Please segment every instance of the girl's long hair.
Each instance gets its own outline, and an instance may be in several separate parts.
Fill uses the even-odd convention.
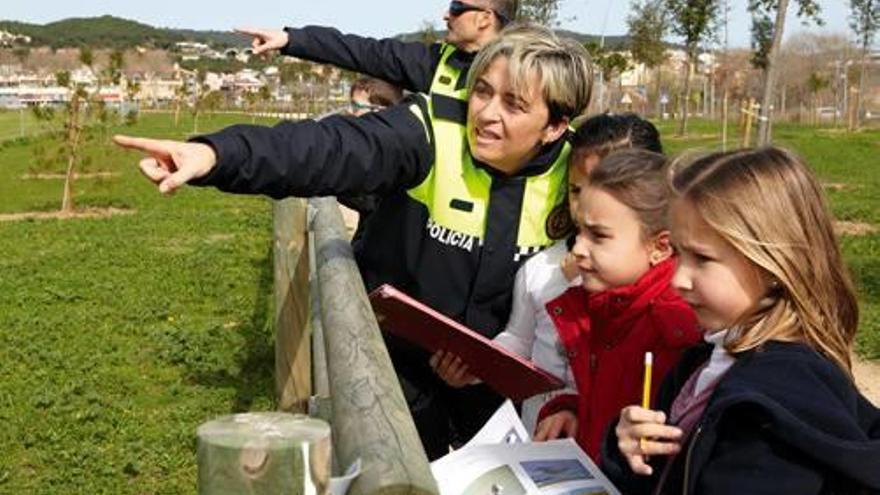
[[[676,195],[690,203],[711,228],[754,264],[768,282],[767,296],[737,324],[739,329],[727,343],[728,350],[734,354],[757,348],[770,340],[796,341],[805,343],[834,362],[851,377],[851,350],[858,323],[858,306],[852,281],[842,260],[831,217],[821,188],[814,176],[798,157],[783,149],[768,147],[707,155],[684,167],[675,165],[672,185]]]

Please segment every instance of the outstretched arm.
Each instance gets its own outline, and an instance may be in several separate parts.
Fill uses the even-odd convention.
[[[161,192],[168,193],[187,183],[214,186],[224,191],[239,193],[263,194],[276,198],[292,196],[345,195],[361,193],[384,193],[415,185],[425,177],[433,161],[433,149],[419,114],[424,111],[415,104],[397,106],[359,118],[334,116],[320,121],[283,122],[272,128],[241,125],[229,127],[215,134],[199,137],[188,143],[116,136],[115,140],[119,145],[144,152],[149,156],[140,162],[141,169],[148,178],[158,185]]]
[[[278,50],[282,54],[320,63],[325,63],[381,79],[413,92],[428,93],[441,56],[439,44],[428,45],[418,42],[404,42],[393,39],[376,39],[343,33],[333,28],[314,26],[302,28],[287,28],[280,30],[253,28],[236,28],[237,32],[253,37],[252,48],[257,55]]]
[[[379,40],[350,34],[344,34],[333,28],[310,26],[302,28],[285,28],[288,35],[288,44],[281,50],[282,54],[322,63],[331,64],[344,69],[361,73],[387,81],[409,91],[427,93],[440,60],[440,44],[427,45],[417,42],[404,42],[393,39],[383,39]]]

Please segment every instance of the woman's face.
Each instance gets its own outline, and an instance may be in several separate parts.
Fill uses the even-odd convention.
[[[711,228],[688,200],[678,199],[672,203],[671,212],[672,236],[678,255],[678,266],[672,284],[694,310],[701,326],[710,332],[730,328],[755,307],[768,289],[757,268],[732,245]]]
[[[565,132],[567,122],[549,124],[549,110],[543,97],[540,80],[536,74],[530,74],[522,91],[517,93],[509,84],[508,58],[502,56],[495,59],[477,79],[469,97],[467,135],[470,148],[473,157],[508,175],[515,174],[537,155],[542,145],[555,141]]]

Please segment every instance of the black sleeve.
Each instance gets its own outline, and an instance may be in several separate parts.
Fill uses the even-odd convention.
[[[289,37],[289,44],[282,50],[282,54],[321,63],[331,64],[341,68],[369,75],[389,82],[409,91],[427,93],[431,85],[434,73],[440,61],[440,44],[427,45],[417,42],[404,42],[392,39],[384,39],[380,40],[348,34],[344,34],[333,28],[310,26],[302,28],[284,28]]]
[[[209,175],[191,183],[198,186],[209,185],[224,191],[238,193],[263,194],[273,197],[372,194],[384,194],[415,186],[426,177],[434,158],[430,135],[417,113],[424,113],[423,107],[414,103],[415,98],[396,106],[360,117],[334,116],[318,121],[283,122],[273,127],[235,125],[214,134],[197,137],[193,141],[208,144],[214,148],[218,162]]]

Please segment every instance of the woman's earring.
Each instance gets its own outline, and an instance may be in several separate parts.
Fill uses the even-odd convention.
[[[778,279],[774,278],[769,282],[767,292],[764,297],[760,300],[759,304],[761,308],[767,308],[771,306],[776,303],[779,299],[782,293],[782,286]]]

